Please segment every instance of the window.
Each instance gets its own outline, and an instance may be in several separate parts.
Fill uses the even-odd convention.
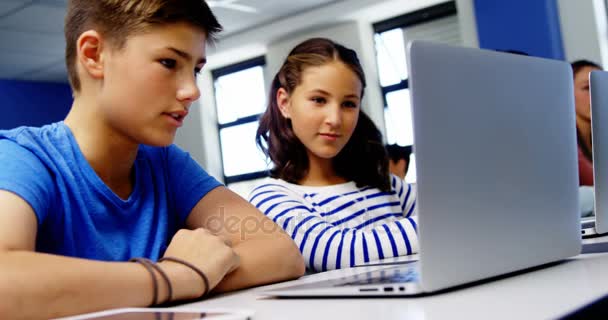
[[[224,180],[228,187],[235,187],[249,181],[266,176],[269,165],[264,154],[256,147],[255,136],[258,126],[258,118],[266,109],[266,90],[264,86],[264,70],[265,62],[263,58],[257,58],[234,65],[212,71],[214,83],[219,135],[222,159]],[[247,192],[243,191],[240,195],[247,197]]]
[[[412,40],[427,40],[458,45],[462,43],[456,10],[456,6],[454,0],[418,11],[377,23],[374,26],[375,33],[374,38],[380,83],[384,99],[384,109],[387,144],[398,144],[403,146],[414,145],[413,132],[406,54],[406,44]],[[412,154],[408,171],[405,180],[409,182],[415,182],[415,154]]]

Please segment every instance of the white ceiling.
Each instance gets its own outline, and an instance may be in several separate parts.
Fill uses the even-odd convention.
[[[58,82],[67,82],[64,58],[64,49],[63,22],[66,9],[67,0],[0,0],[0,79],[7,79]],[[255,9],[256,13],[225,8],[221,6],[213,7],[213,10],[224,29],[219,38],[245,31],[287,17],[340,1],[341,0],[299,0],[295,1],[275,0],[220,0],[214,2],[222,2],[235,7],[245,6]]]

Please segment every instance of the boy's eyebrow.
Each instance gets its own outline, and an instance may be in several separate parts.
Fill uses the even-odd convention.
[[[178,55],[188,60],[192,60],[192,56],[188,53],[184,51],[172,47],[168,47],[168,49],[172,51]],[[201,57],[197,63],[198,64],[206,64],[207,61],[205,57]]]

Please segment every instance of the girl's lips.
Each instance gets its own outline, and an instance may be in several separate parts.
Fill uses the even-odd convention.
[[[338,139],[340,136],[339,134],[321,133],[319,135],[324,138],[328,140],[334,141]]]

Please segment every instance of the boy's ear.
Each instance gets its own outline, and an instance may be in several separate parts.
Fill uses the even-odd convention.
[[[286,119],[290,119],[290,114],[289,109],[290,99],[289,95],[285,89],[280,87],[277,91],[276,98],[277,106],[278,106],[281,113]]]
[[[103,46],[103,38],[96,30],[88,30],[81,34],[77,41],[77,60],[81,67],[83,72],[85,72],[95,79],[103,78],[103,63],[104,61],[102,52]]]

